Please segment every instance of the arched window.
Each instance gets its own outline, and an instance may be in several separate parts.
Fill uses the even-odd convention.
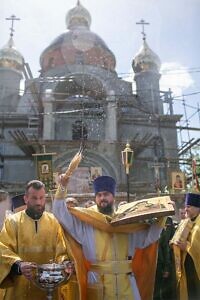
[[[164,156],[164,143],[162,138],[158,136],[156,136],[155,138],[154,136],[153,144],[154,154],[157,158],[159,160],[163,158]]]
[[[75,55],[75,58],[76,64],[84,64],[84,55],[82,51],[77,51]]]
[[[83,140],[87,139],[88,134],[87,127],[81,120],[77,120],[72,126],[72,140],[76,140],[85,139]]]

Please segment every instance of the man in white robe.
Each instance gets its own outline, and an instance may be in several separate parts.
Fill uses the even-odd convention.
[[[76,264],[80,290],[80,299],[94,300],[138,300],[143,299],[145,300],[152,299],[152,286],[154,282],[155,261],[156,251],[153,250],[154,254],[149,256],[149,265],[147,266],[145,260],[148,256],[143,256],[143,261],[138,268],[142,268],[143,276],[147,275],[146,267],[150,268],[150,275],[147,282],[142,282],[143,286],[139,291],[134,272],[134,264],[136,259],[135,252],[137,248],[144,249],[153,244],[158,240],[165,221],[161,219],[158,223],[150,225],[142,224],[131,224],[115,227],[110,225],[109,221],[114,211],[114,198],[116,186],[115,180],[109,176],[101,176],[96,178],[93,183],[94,184],[95,198],[96,205],[89,208],[67,208],[65,201],[67,180],[64,175],[60,177],[61,183],[56,193],[53,205],[53,212],[65,230],[81,247],[83,253],[84,265],[78,254],[77,257],[78,262]],[[87,272],[86,284],[83,280],[84,272],[83,273],[84,266]],[[87,293],[82,287],[87,284]],[[82,272],[82,276],[79,276],[79,272]],[[74,293],[72,299],[76,298]],[[74,255],[77,249],[75,246]],[[82,269],[80,268],[81,263]]]

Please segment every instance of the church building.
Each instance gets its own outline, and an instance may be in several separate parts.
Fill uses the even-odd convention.
[[[29,65],[15,47],[12,31],[7,44],[0,49],[0,177],[1,187],[12,193],[23,192],[25,183],[37,176],[36,161],[40,153],[52,153],[52,170],[55,174],[65,171],[71,159],[82,145],[84,149],[82,162],[70,179],[69,191],[73,193],[92,193],[92,180],[96,174],[113,176],[117,182],[117,191],[122,192],[127,192],[127,176],[122,160],[121,153],[128,143],[133,151],[133,162],[130,168],[128,176],[130,193],[139,196],[155,193],[159,190],[163,191],[165,187],[170,185],[169,173],[178,169],[177,160],[178,156],[176,123],[180,120],[180,116],[173,113],[172,101],[162,94],[159,86],[161,61],[158,56],[150,47],[144,32],[139,51],[132,56],[133,79],[136,85],[136,93],[133,89],[132,83],[122,79],[116,72],[116,61],[114,53],[99,35],[91,31],[91,24],[92,18],[88,10],[78,1],[74,8],[68,11],[65,19],[67,30],[55,38],[43,51],[40,56],[40,77],[33,78]],[[23,96],[20,92],[22,78],[25,83]],[[48,163],[43,168],[44,175],[49,172]]]

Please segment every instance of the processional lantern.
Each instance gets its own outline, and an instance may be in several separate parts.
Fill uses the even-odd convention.
[[[132,166],[133,160],[133,156],[134,152],[130,147],[130,145],[131,144],[127,143],[125,148],[122,152],[121,150],[122,158],[122,164],[124,165],[126,174],[127,182],[127,202],[129,202],[129,175],[130,167]]]
[[[122,164],[124,165],[126,174],[129,174],[130,167],[132,166],[133,161],[133,157],[134,151],[130,148],[130,144],[128,143],[127,143],[125,148],[122,152],[121,150],[122,158]]]

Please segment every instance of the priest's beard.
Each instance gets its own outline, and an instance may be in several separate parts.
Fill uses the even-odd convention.
[[[26,210],[27,215],[31,217],[32,219],[36,220],[40,219],[45,209],[45,206],[41,207],[39,211],[34,208],[33,206],[29,206]]]
[[[99,205],[97,205],[98,211],[103,214],[108,215],[112,215],[114,211],[113,204],[108,204],[107,206],[103,207]]]

